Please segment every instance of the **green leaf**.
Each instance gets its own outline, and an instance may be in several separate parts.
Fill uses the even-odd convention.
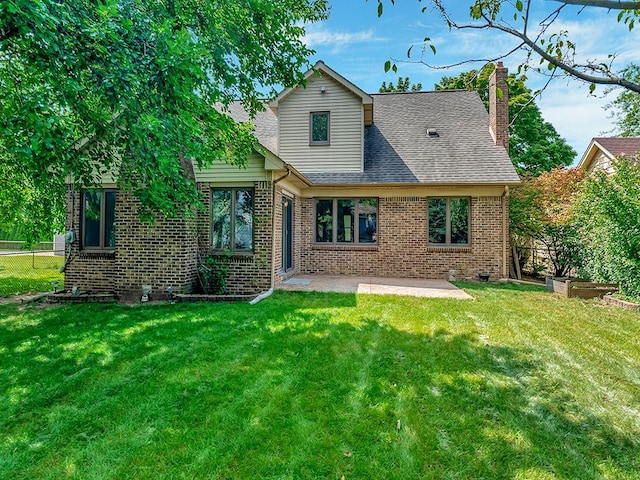
[[[429,45],[434,55],[436,54],[436,47],[432,44],[430,45]]]
[[[377,13],[378,17],[381,17],[383,13],[383,5],[381,1],[378,2]]]
[[[386,73],[390,70],[391,66],[391,62],[388,60],[387,60],[384,65],[384,72]]]
[[[395,63],[394,63],[391,68],[394,73],[397,73],[397,67]]]
[[[592,83],[589,86],[589,91],[591,95],[596,89],[596,84]]]
[[[520,12],[522,12],[523,8],[523,4],[522,0],[516,0],[516,5],[515,3],[516,9]]]

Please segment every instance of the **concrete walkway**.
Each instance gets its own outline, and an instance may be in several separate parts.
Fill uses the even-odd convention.
[[[315,291],[372,294],[381,294],[404,295],[420,297],[440,298],[473,299],[467,293],[445,280],[405,279],[401,278],[371,277],[357,277],[334,275],[297,275],[284,281],[278,289],[296,291]]]

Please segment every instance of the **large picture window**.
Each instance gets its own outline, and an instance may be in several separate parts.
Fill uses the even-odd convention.
[[[227,250],[245,252],[253,251],[253,224],[254,194],[253,189],[243,188],[212,189],[212,248],[218,250]]]
[[[470,219],[470,203],[468,198],[428,198],[428,244],[433,245],[469,245]]]
[[[115,206],[116,194],[115,190],[109,190],[97,189],[95,190],[87,190],[82,192],[82,246],[86,249],[109,249],[115,247]]]
[[[330,112],[310,112],[310,145],[330,145]]]
[[[358,199],[317,199],[315,205],[315,242],[326,244],[373,244],[377,242],[377,220],[378,200],[374,198],[362,198]]]

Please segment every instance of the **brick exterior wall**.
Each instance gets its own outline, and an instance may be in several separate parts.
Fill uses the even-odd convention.
[[[431,247],[427,245],[427,201],[425,197],[398,197],[394,198],[380,198],[378,208],[378,246],[322,246],[314,244],[314,199],[304,199],[301,222],[302,226],[301,272],[312,274],[334,274],[437,279],[449,277],[449,270],[458,270],[461,276],[468,276],[477,279],[479,272],[487,272],[493,280],[503,277],[503,199],[499,197],[471,197],[471,247]]]
[[[172,285],[175,293],[192,292],[196,284],[196,271],[197,251],[195,223],[193,219],[157,219],[153,225],[141,223],[137,215],[138,201],[121,191],[116,191],[116,248],[110,251],[82,250],[81,245],[81,193],[68,188],[67,193],[67,229],[74,229],[77,237],[71,248],[71,255],[65,271],[65,289],[69,290],[75,285],[85,292],[105,292],[114,293],[121,299],[129,300],[142,297],[142,285],[152,285],[152,298],[162,298],[166,296],[166,288]]]
[[[374,246],[322,246],[314,244],[314,198],[294,198],[294,269],[286,274],[282,270],[282,189],[276,184],[275,211],[273,216],[273,182],[255,182],[254,187],[254,250],[252,254],[232,255],[227,282],[227,294],[248,294],[259,293],[279,284],[290,275],[299,273],[361,275],[418,278],[448,278],[450,270],[459,270],[461,277],[477,278],[478,272],[488,272],[493,280],[503,276],[503,238],[508,238],[508,232],[503,232],[503,204],[508,210],[508,199],[499,197],[471,197],[471,245],[467,247],[431,247],[427,245],[427,197],[380,197],[378,207],[378,244]],[[76,230],[77,240],[71,245],[71,256],[65,272],[65,290],[77,286],[84,292],[112,292],[122,299],[139,299],[142,285],[153,285],[152,298],[162,298],[170,284],[176,293],[197,291],[197,255],[216,254],[210,250],[211,187],[207,184],[198,184],[206,208],[193,219],[159,219],[152,225],[140,223],[137,213],[138,202],[123,191],[116,194],[116,249],[111,252],[84,251],[80,249],[80,192],[75,192],[69,187],[67,191],[67,228]]]
[[[254,224],[253,253],[232,255],[227,278],[227,293],[239,295],[259,293],[271,288],[273,263],[272,256],[272,244],[273,230],[272,211],[273,201],[272,182],[254,182]],[[198,241],[201,255],[209,254],[215,256],[215,252],[210,251],[211,241],[211,188],[207,183],[197,185],[202,193],[205,211],[198,216]]]
[[[81,291],[97,293],[104,292],[114,293],[116,288],[115,274],[116,270],[115,254],[109,252],[81,251],[80,246],[81,229],[80,225],[81,195],[79,191],[74,191],[73,187],[69,185],[66,192],[66,202],[67,206],[66,213],[65,229],[75,231],[76,241],[70,245],[70,252],[67,257],[64,280],[64,289],[69,291],[76,285]]]
[[[197,274],[198,255],[214,254],[210,249],[211,190],[208,184],[198,184],[206,208],[193,219],[157,219],[153,226],[140,222],[137,212],[139,202],[129,195],[120,191],[116,192],[116,247],[111,251],[82,250],[81,245],[81,193],[68,186],[66,229],[75,229],[77,238],[71,247],[71,254],[65,272],[65,291],[77,286],[84,292],[107,292],[116,294],[120,299],[131,300],[142,297],[142,285],[152,285],[152,298],[165,298],[167,286],[172,286],[176,294],[196,291],[198,287]],[[254,186],[254,252],[248,255],[232,255],[228,271],[227,294],[247,294],[258,293],[270,288],[272,281],[272,182],[256,182]]]
[[[276,199],[274,241],[274,285],[276,286],[282,283],[282,281],[300,272],[301,259],[302,229],[302,205],[305,200],[289,195],[286,196],[293,201],[293,267],[285,273],[282,268],[282,203],[284,196],[282,188],[276,184]]]
[[[175,293],[189,293],[196,287],[197,249],[195,219],[156,219],[153,225],[140,222],[137,211],[140,203],[128,194],[118,192],[116,203],[116,294],[122,298],[140,298],[142,291],[142,285],[152,285],[152,298],[157,298],[165,294],[167,287],[172,286]]]

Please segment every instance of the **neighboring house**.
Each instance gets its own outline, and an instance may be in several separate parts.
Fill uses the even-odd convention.
[[[218,162],[194,173],[207,210],[193,220],[158,220],[152,227],[137,221],[137,201],[105,180],[103,191],[90,192],[68,187],[67,228],[78,232],[65,273],[65,289],[76,286],[85,291],[110,291],[122,297],[139,296],[143,285],[150,285],[157,294],[171,286],[176,293],[196,289],[198,256],[231,252],[227,292],[237,294],[262,292],[299,273],[431,278],[447,278],[450,270],[458,270],[460,275],[476,278],[481,271],[496,279],[507,276],[510,257],[508,226],[508,188],[520,182],[507,153],[508,117],[506,84],[507,70],[500,62],[493,77],[490,116],[476,92],[456,91],[368,94],[319,61],[306,75],[307,86],[284,90],[254,121],[260,148],[247,159],[246,169]],[[237,121],[249,120],[239,104],[233,104],[230,112]]]
[[[590,143],[582,157],[578,166],[583,169],[589,174],[595,171],[602,171],[606,173],[611,173],[613,167],[612,162],[619,156],[633,156],[640,152],[640,137],[598,137],[592,139]]]

